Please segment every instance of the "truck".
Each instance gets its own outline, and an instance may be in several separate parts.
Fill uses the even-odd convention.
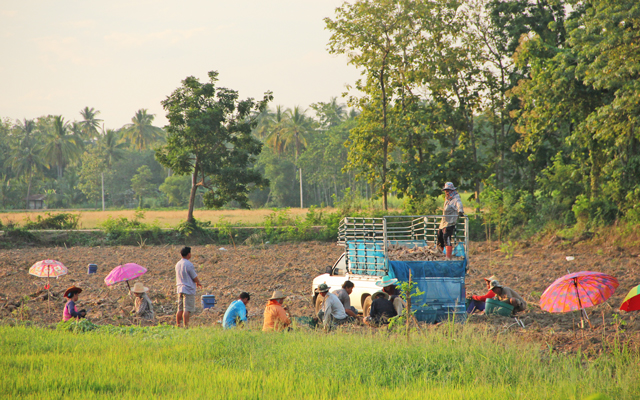
[[[437,234],[442,215],[419,215],[417,216],[386,216],[379,218],[355,217],[346,217],[341,220],[338,232],[338,245],[344,247],[344,252],[327,272],[315,277],[312,284],[312,294],[317,313],[322,305],[323,298],[316,293],[317,286],[325,282],[333,291],[340,288],[345,281],[349,280],[355,285],[350,295],[351,305],[367,317],[370,295],[382,289],[375,284],[383,277],[388,275],[401,281],[407,281],[411,270],[411,278],[422,294],[412,296],[412,308],[418,321],[434,323],[446,320],[466,321],[465,294],[465,279],[468,263],[468,252],[469,222],[466,216],[458,217],[451,244],[455,249],[453,258],[449,260],[437,250]]]

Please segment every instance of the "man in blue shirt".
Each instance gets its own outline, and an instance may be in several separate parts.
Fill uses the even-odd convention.
[[[234,328],[237,323],[247,322],[247,311],[246,306],[250,299],[250,295],[246,292],[242,292],[239,296],[238,300],[232,302],[226,311],[223,318],[223,328],[225,329]]]

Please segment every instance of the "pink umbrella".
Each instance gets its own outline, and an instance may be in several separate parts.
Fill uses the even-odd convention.
[[[106,285],[108,286],[124,281],[126,282],[129,289],[130,287],[128,281],[135,279],[141,276],[147,272],[147,269],[137,264],[133,263],[128,263],[123,265],[115,267],[104,279]]]
[[[53,277],[57,278],[68,273],[68,269],[60,262],[55,260],[43,260],[35,263],[29,270],[30,274],[38,277],[47,278],[47,283],[44,288],[44,289],[48,291],[47,301],[48,303],[48,308],[50,308],[50,288],[51,288],[49,280],[52,276]]]

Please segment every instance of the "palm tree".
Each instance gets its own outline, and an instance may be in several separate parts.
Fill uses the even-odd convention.
[[[15,127],[20,133],[22,136],[20,140],[22,144],[22,142],[31,143],[31,138],[36,132],[36,128],[37,126],[35,120],[29,120],[25,118],[22,122],[18,121],[16,122]]]
[[[29,208],[28,200],[33,176],[44,169],[44,163],[40,155],[41,149],[36,145],[36,141],[32,138],[31,139],[23,140],[20,146],[13,153],[11,157],[7,160],[7,164],[11,167],[15,176],[24,177],[28,183],[28,187],[26,199],[26,208]]]
[[[54,116],[52,129],[46,134],[42,151],[43,159],[48,162],[50,167],[56,166],[57,170],[58,179],[62,177],[63,173],[64,167],[79,157],[82,151],[81,139],[74,134],[69,132],[69,125],[62,116]]]
[[[293,110],[289,109],[285,112],[287,117],[284,127],[282,138],[284,150],[294,147],[295,161],[297,166],[298,157],[301,152],[302,148],[307,146],[307,141],[308,135],[314,130],[314,120],[306,116],[306,110],[302,110],[300,106],[295,106]],[[300,192],[300,207],[303,208],[302,168],[299,168]]]
[[[94,138],[98,135],[98,128],[102,120],[95,117],[101,112],[96,110],[92,107],[86,107],[79,112],[84,119],[80,122],[82,129],[82,136],[86,139],[90,140]]]
[[[285,112],[283,112],[281,105],[277,105],[275,113],[270,113],[268,120],[268,122],[265,127],[265,132],[269,132],[264,135],[266,144],[271,148],[279,155],[284,151],[284,143],[282,139],[282,135],[285,129],[286,117]]]
[[[100,138],[98,142],[100,149],[104,152],[106,164],[110,168],[114,162],[124,158],[125,152],[126,143],[121,142],[119,132],[108,128],[105,132],[103,128],[103,134]]]
[[[131,145],[131,147],[140,151],[149,148],[150,144],[164,137],[164,131],[160,128],[152,126],[151,124],[154,118],[154,114],[147,114],[147,109],[139,109],[132,119],[132,123],[124,126],[122,131],[124,139],[128,140]]]

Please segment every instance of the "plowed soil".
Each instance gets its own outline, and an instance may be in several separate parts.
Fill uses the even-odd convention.
[[[512,318],[472,314],[468,323],[483,325],[499,334],[508,333],[519,335],[526,341],[539,341],[544,348],[555,348],[561,351],[574,351],[579,348],[592,353],[604,352],[615,341],[621,341],[636,349],[640,344],[640,320],[632,313],[619,312],[618,308],[629,290],[640,283],[640,250],[597,246],[586,243],[570,245],[553,242],[533,245],[520,244],[507,251],[498,251],[498,244],[472,243],[469,257],[470,267],[467,279],[467,292],[483,295],[486,291],[482,277],[494,275],[504,284],[519,292],[529,302],[529,310],[520,314],[526,329],[517,327]],[[98,324],[134,324],[129,314],[133,304],[123,283],[110,287],[105,286],[103,279],[114,266],[133,261],[149,269],[140,279],[148,288],[159,322],[172,322],[176,311],[174,265],[180,259],[178,246],[158,246],[154,247],[113,247],[33,248],[0,251],[0,323],[14,323],[18,318],[39,323],[54,323],[60,321],[64,302],[62,295],[65,289],[74,284],[84,289],[77,306],[89,309],[89,319]],[[199,306],[192,320],[192,325],[216,325],[227,306],[242,290],[252,294],[248,309],[250,318],[261,321],[264,304],[273,291],[279,289],[289,295],[287,302],[293,316],[310,316],[313,312],[311,301],[311,280],[340,256],[342,248],[332,243],[305,242],[257,247],[241,246],[223,249],[214,245],[192,247],[192,261],[205,288],[197,294],[214,294],[218,305],[205,311]],[[611,274],[619,280],[620,286],[608,302],[588,310],[593,329],[581,329],[579,313],[551,314],[540,310],[538,306],[539,297],[550,283],[569,272],[596,271]],[[46,280],[27,274],[32,263],[48,258],[59,260],[68,267],[69,273],[51,281],[51,300],[43,288]],[[87,275],[87,266],[90,262],[98,265],[98,273]],[[575,260],[567,261],[565,256],[574,256]]]

